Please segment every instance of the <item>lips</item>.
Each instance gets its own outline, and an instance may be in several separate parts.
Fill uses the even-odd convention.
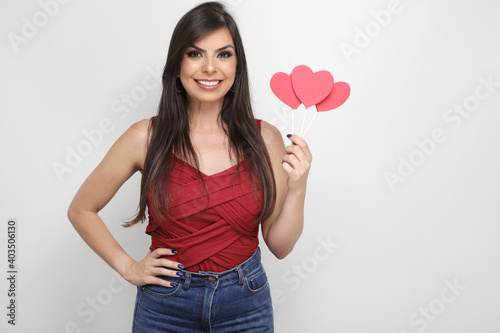
[[[195,80],[195,81],[200,88],[207,90],[212,90],[216,89],[220,86],[223,81],[224,80]]]

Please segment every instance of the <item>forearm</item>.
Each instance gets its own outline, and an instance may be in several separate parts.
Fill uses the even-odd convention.
[[[301,234],[303,229],[304,213],[304,207],[306,191],[305,186],[303,189],[294,191],[288,190],[284,200],[281,212],[277,218],[270,227],[266,239],[266,243],[271,251],[277,258],[282,259],[290,253]]]
[[[80,211],[76,212],[70,209],[68,212],[68,217],[76,230],[82,238],[104,261],[121,275],[124,276],[128,267],[135,262],[124,250],[118,243],[97,213],[86,211]]]
[[[263,121],[261,132],[267,147],[271,160],[276,187],[276,204],[273,212],[269,218],[262,222],[261,228],[263,237],[269,249],[277,258],[282,259],[288,255],[293,249],[303,230],[304,216],[304,208],[308,175],[312,159],[312,155],[306,142],[299,135],[287,135],[293,144],[284,147],[280,132],[277,128]]]

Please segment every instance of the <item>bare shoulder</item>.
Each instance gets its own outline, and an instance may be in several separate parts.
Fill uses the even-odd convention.
[[[261,134],[269,154],[272,160],[281,162],[282,157],[286,154],[285,149],[284,142],[280,131],[273,125],[263,120],[262,119],[261,126]]]
[[[278,143],[282,144],[283,142],[282,135],[281,137],[281,132],[273,125],[263,120],[261,122],[261,134],[267,147],[271,146],[269,145],[274,145]]]
[[[149,128],[151,125],[151,120],[149,119],[145,119],[138,121],[131,125],[130,127],[125,133],[132,138],[141,142],[147,142],[148,138],[148,134]]]
[[[147,152],[149,143],[149,138],[148,133],[151,120],[149,119],[144,119],[134,123],[121,135],[108,152],[105,158],[101,164],[109,165],[112,168],[124,168],[127,166],[128,170],[123,173],[128,173],[137,170],[142,170]]]

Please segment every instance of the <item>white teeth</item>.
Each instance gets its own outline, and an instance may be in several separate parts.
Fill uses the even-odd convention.
[[[210,86],[214,86],[220,83],[220,81],[205,81],[197,80],[197,82],[203,85]]]

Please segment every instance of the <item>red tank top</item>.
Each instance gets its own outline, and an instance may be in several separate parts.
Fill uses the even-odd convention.
[[[248,259],[255,251],[259,243],[258,236],[259,222],[257,218],[262,208],[262,189],[253,171],[257,187],[253,185],[250,172],[250,164],[246,157],[240,163],[218,173],[211,175],[202,174],[208,190],[209,196],[207,197],[205,188],[196,168],[172,154],[174,165],[170,179],[166,184],[169,203],[168,213],[172,218],[168,220],[161,220],[151,207],[152,189],[148,193],[148,207],[149,223],[145,232],[150,235],[152,240],[151,251],[161,247],[174,249],[179,252],[175,255],[166,258],[182,263],[185,269],[196,272],[203,271],[221,272],[233,268]],[[261,119],[255,119],[260,132]]]

